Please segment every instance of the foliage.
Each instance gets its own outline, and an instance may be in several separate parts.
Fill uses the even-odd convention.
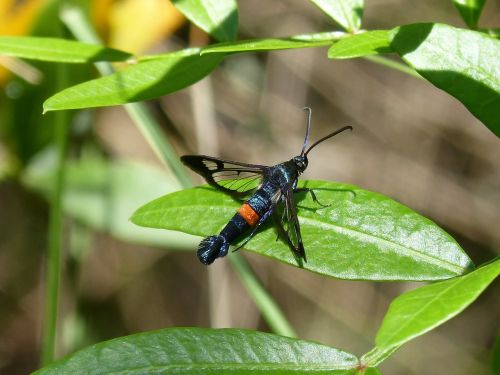
[[[132,56],[132,54],[114,49],[73,41],[55,38],[45,37],[30,37],[0,36],[0,49],[3,55],[12,56],[29,59],[45,61],[53,61],[71,63],[88,63],[102,61],[124,61]]]
[[[500,273],[500,259],[466,275],[422,287],[401,295],[392,304],[377,335],[375,348],[360,359],[351,354],[327,346],[275,335],[236,329],[222,329],[178,328],[147,332],[103,342],[85,349],[40,370],[35,374],[111,374],[128,371],[139,371],[145,373],[161,373],[170,372],[190,374],[206,373],[243,374],[253,372],[279,374],[293,373],[302,374],[314,374],[327,373],[343,375],[366,374],[376,370],[369,367],[378,365],[404,343],[443,323],[459,313],[477,297]]]
[[[303,268],[324,275],[357,280],[438,280],[460,275],[473,266],[471,261],[455,241],[435,224],[404,206],[384,196],[349,185],[319,181],[301,181],[300,186],[315,189],[319,201],[328,203],[328,207],[319,206],[303,194],[297,196],[298,215],[301,222],[301,230],[309,259]],[[148,227],[176,230],[201,236],[207,236],[220,231],[238,208],[241,203],[224,194],[205,186],[173,193],[157,199],[140,208],[131,218],[134,223]],[[275,240],[277,233],[271,225],[261,233],[244,248],[292,265],[298,265],[285,242]]]
[[[108,374],[132,371],[144,373],[211,374],[247,374],[251,372],[278,374],[292,373],[303,374],[326,374],[344,375],[353,374],[352,368],[357,367],[358,359],[351,354],[324,345],[258,332],[234,329],[175,328],[138,334],[101,343],[77,353],[65,360],[41,370],[36,374],[62,374],[66,373],[81,374],[87,373],[98,374]]]
[[[178,328],[142,333],[97,344],[41,369],[38,374],[143,372],[154,373],[247,373],[253,371],[276,374],[290,373],[380,374],[375,368],[401,346],[452,318],[472,303],[500,273],[500,259],[474,269],[470,260],[454,239],[432,222],[387,197],[352,186],[319,181],[304,181],[302,185],[317,189],[319,199],[332,205],[319,208],[309,197],[301,196],[298,203],[299,214],[309,258],[304,270],[339,278],[359,280],[394,280],[439,281],[402,294],[393,301],[376,336],[374,348],[359,359],[341,350],[293,338],[235,329],[219,330],[195,328]],[[225,59],[237,53],[327,46],[329,59],[346,59],[394,53],[402,62],[376,56],[388,66],[396,64],[415,71],[424,79],[457,99],[493,133],[500,137],[500,119],[497,112],[500,105],[500,41],[477,28],[484,1],[452,1],[471,30],[467,30],[440,23],[420,23],[396,26],[391,30],[360,30],[364,4],[362,0],[310,0],[344,30],[286,37],[251,40],[237,40],[239,14],[236,1],[174,0],[174,5],[192,22],[220,42],[201,48],[191,48],[160,55],[138,57],[132,62],[130,53],[97,45],[57,38],[23,37],[0,37],[0,54],[22,58],[61,63],[80,63],[127,61],[126,67],[108,76],[94,79],[66,88],[47,99],[43,105],[44,112],[117,105],[152,99],[183,89],[208,75]],[[216,234],[240,204],[211,188],[201,187],[174,193],[157,199],[140,208],[132,217],[134,223],[144,226],[174,230],[197,235]],[[292,265],[297,265],[284,243],[274,241],[275,231],[269,226],[244,248]],[[67,211],[73,216],[96,222],[96,217],[83,213],[87,207],[78,201],[54,209]],[[73,174],[68,166],[68,196],[88,175]],[[59,162],[58,181],[62,184],[64,165]],[[61,198],[60,185],[55,186],[56,203]],[[64,156],[65,140],[61,139],[59,156]],[[50,231],[57,238],[61,228]],[[97,219],[97,227],[106,226]],[[88,202],[99,202],[98,196]],[[114,171],[123,172],[118,165]]]

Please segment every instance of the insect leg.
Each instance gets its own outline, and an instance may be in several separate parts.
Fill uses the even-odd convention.
[[[294,193],[302,193],[300,192],[310,193],[312,198],[315,203],[323,207],[328,207],[331,205],[325,205],[320,202],[319,201],[316,196],[313,189],[307,188],[296,188],[295,190],[294,188]]]

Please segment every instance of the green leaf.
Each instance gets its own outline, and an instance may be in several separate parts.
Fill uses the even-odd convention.
[[[469,28],[474,29],[477,27],[478,20],[484,6],[486,0],[452,0],[455,6],[458,10],[462,18]]]
[[[496,39],[500,39],[500,28],[482,28],[478,30],[478,31],[482,32]]]
[[[258,39],[244,40],[233,42],[215,44],[205,47],[201,50],[201,54],[220,53],[229,53],[248,52],[263,51],[280,50],[315,47],[331,45],[336,39],[344,37],[346,34],[342,32],[336,32],[332,33],[324,33],[313,35],[298,35],[286,38],[274,38]]]
[[[132,224],[128,219],[136,207],[161,194],[178,190],[180,187],[176,181],[162,171],[145,164],[126,160],[106,160],[93,155],[87,155],[78,161],[74,160],[66,163],[66,171],[65,186],[63,198],[63,210],[65,214],[94,229],[109,233],[115,237],[128,242],[179,249],[191,248],[196,245],[196,240],[190,236],[181,233],[168,231],[159,231],[148,228],[142,228]],[[24,183],[50,197],[53,186],[52,182],[55,171],[55,154],[51,152],[45,152],[33,160],[25,172],[23,179]]]
[[[363,12],[364,2],[363,0],[310,0],[318,7],[346,30],[352,33],[360,29]]]
[[[129,67],[114,74],[79,84],[66,89],[52,96],[44,102],[44,112],[55,110],[71,109],[117,105],[156,98],[181,89],[194,83],[206,76],[219,64],[223,56],[216,55],[200,56],[199,49],[194,48],[164,55],[160,58],[146,61]]]
[[[236,39],[238,30],[239,17],[237,4],[235,0],[172,0],[172,2],[188,19],[203,30],[211,35],[219,41],[232,41]]]
[[[268,374],[315,374],[354,375],[358,360],[354,355],[320,344],[249,330],[233,329],[173,328],[136,334],[100,343],[77,352],[36,372],[37,375],[119,374],[247,374],[251,373]]]
[[[483,33],[455,28],[447,25],[427,23],[425,24],[415,24],[402,26],[393,30],[391,46],[403,59],[421,75],[437,87],[445,91],[456,98],[464,104],[470,112],[486,125],[495,135],[500,136],[500,117],[497,112],[500,107],[500,41],[493,38]]]
[[[334,59],[343,59],[359,57],[393,52],[390,46],[389,35],[390,37],[390,31],[386,30],[375,30],[361,33],[341,39],[330,47],[328,51],[328,57]]]
[[[0,55],[5,55],[29,59],[55,62],[74,63],[88,63],[100,61],[124,61],[132,57],[132,54],[122,51],[97,45],[56,38],[32,37],[0,36]]]
[[[472,272],[465,275],[422,287],[403,294],[394,300],[391,304],[376,337],[376,346],[380,352],[389,351],[429,331],[447,321],[460,313],[478,297],[484,290],[500,273],[500,258],[493,262],[479,268]]]
[[[323,208],[314,203],[308,195],[298,194],[296,198],[303,240],[308,260],[302,267],[317,273],[344,279],[383,280],[434,280],[447,278],[461,274],[473,264],[455,241],[451,237],[429,220],[415,213],[406,207],[382,195],[366,191],[350,185],[320,181],[299,181],[299,185],[315,189],[318,199],[331,206]],[[178,192],[158,198],[137,210],[131,219],[137,225],[175,230],[202,236],[212,235],[220,232],[241,204],[228,196],[205,186]],[[276,241],[277,233],[270,219],[265,230],[260,231],[244,248],[297,267],[297,263],[290,250],[282,240]]]
[[[365,375],[382,375],[380,371],[378,369],[374,368],[367,368],[367,369],[360,373],[360,374]]]

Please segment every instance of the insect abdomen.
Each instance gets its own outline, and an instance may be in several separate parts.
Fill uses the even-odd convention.
[[[231,219],[221,232],[220,235],[224,236],[229,243],[235,242],[237,238],[248,230],[251,226],[238,211]]]
[[[199,245],[197,253],[199,259],[202,263],[207,265],[212,263],[215,259],[226,256],[230,245],[234,242],[249,229],[256,226],[264,213],[269,209],[270,204],[270,200],[266,191],[257,191],[248,201],[243,204],[220,233],[219,235],[206,237]]]
[[[247,223],[248,224],[253,227],[257,224],[260,218],[260,216],[248,203],[244,203],[240,208],[238,211],[238,213]]]
[[[214,262],[217,258],[226,256],[230,245],[233,242],[250,227],[246,220],[237,212],[224,228],[219,235],[215,235],[207,237],[201,241],[197,251],[198,258],[203,264],[208,265]]]
[[[223,236],[219,235],[216,235],[207,237],[201,241],[198,247],[197,254],[198,258],[203,264],[208,265],[214,262],[214,260],[227,254],[229,248],[229,244]]]

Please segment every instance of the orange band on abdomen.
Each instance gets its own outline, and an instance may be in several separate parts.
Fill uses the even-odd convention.
[[[255,226],[258,222],[260,218],[258,214],[249,204],[245,203],[239,208],[238,212],[243,218],[250,226]]]

